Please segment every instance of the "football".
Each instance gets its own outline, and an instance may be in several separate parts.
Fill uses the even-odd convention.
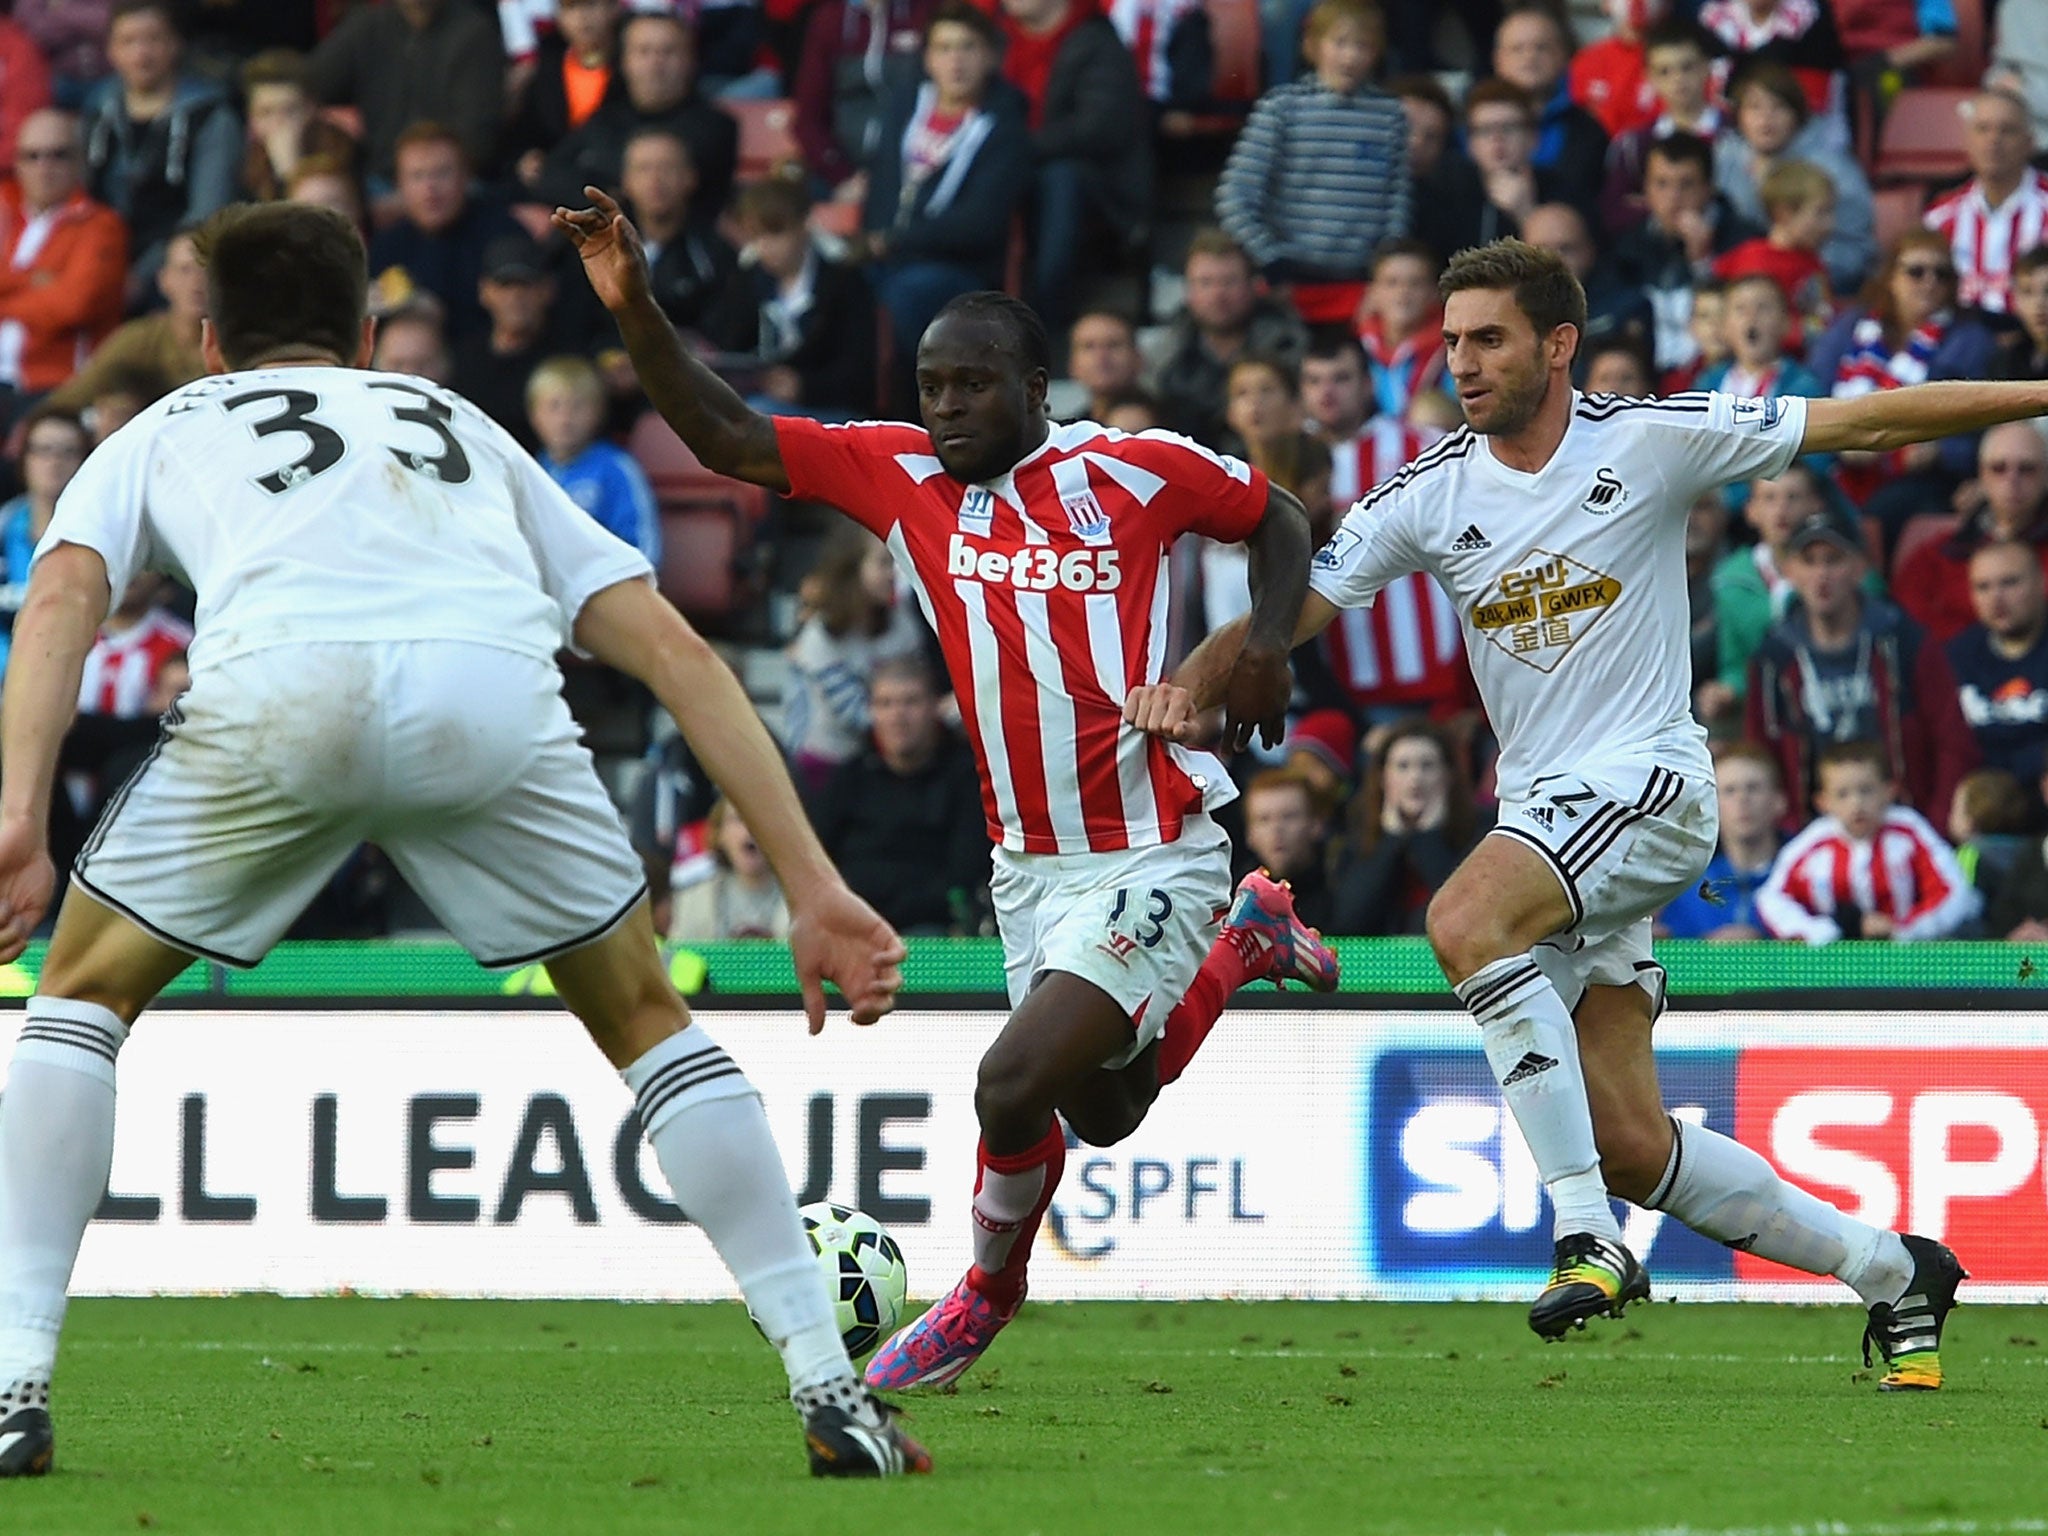
[[[859,1210],[822,1201],[801,1208],[799,1214],[814,1252],[826,1275],[834,1302],[836,1319],[849,1354],[857,1360],[868,1354],[898,1326],[907,1296],[907,1270],[898,1244],[876,1220]]]

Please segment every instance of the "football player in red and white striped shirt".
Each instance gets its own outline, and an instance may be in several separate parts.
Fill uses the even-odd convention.
[[[79,713],[130,719],[161,713],[165,700],[157,698],[158,686],[170,664],[185,654],[194,637],[191,626],[153,602],[163,583],[151,575],[132,584],[119,607],[108,617],[85,660],[78,702]]]
[[[1949,936],[1978,912],[1979,896],[1962,871],[1950,847],[1920,814],[1896,803],[1885,749],[1873,742],[1853,742],[1831,746],[1820,756],[1815,803],[1824,813],[1789,842],[1780,853],[1756,899],[1757,914],[1773,936],[1820,946],[1847,937],[1917,940]]]
[[[2048,236],[2048,178],[2028,164],[2035,148],[2027,104],[2007,89],[1987,88],[1973,97],[1966,107],[1966,153],[1974,174],[1969,182],[1934,201],[1925,214],[1926,225],[1948,237],[1958,275],[1960,303],[1998,313],[2010,311],[2014,264]]]
[[[842,427],[760,415],[685,351],[650,296],[637,232],[594,188],[595,209],[555,216],[579,246],[591,283],[616,318],[648,397],[708,468],[839,507],[886,542],[938,636],[979,767],[995,865],[992,887],[1014,1014],[981,1063],[974,1097],[982,1134],[973,1211],[975,1264],[950,1294],[881,1350],[867,1367],[871,1387],[939,1386],[969,1368],[1022,1303],[1029,1248],[1064,1166],[1062,1115],[1080,1137],[1100,1144],[1126,1136],[1201,1041],[1230,991],[1258,974],[1334,986],[1335,959],[1294,916],[1281,886],[1252,876],[1232,905],[1228,839],[1207,814],[1235,792],[1216,758],[1138,731],[1122,719],[1127,695],[1162,678],[1169,604],[1168,552],[1186,532],[1249,546],[1254,597],[1247,636],[1224,689],[1226,746],[1243,747],[1257,730],[1275,745],[1291,685],[1286,653],[1307,584],[1310,532],[1301,504],[1250,466],[1163,431],[1127,436],[1089,422],[1050,426],[1044,410],[1050,350],[1041,321],[1004,294],[972,294],[948,304],[922,336],[915,363],[922,426],[876,422]]]

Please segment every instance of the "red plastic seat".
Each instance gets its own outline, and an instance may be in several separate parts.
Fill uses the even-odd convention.
[[[722,101],[717,104],[739,125],[737,179],[744,182],[766,179],[788,162],[801,162],[802,152],[794,131],[794,102],[780,99]]]
[[[1969,172],[1964,152],[1964,124],[1958,109],[1974,94],[1970,90],[1947,87],[1930,87],[1905,90],[1894,100],[1884,120],[1877,148],[1875,178],[1885,182],[1909,181],[1931,183],[1958,178]]]
[[[1926,189],[1922,184],[1910,183],[1905,185],[1878,188],[1874,192],[1874,231],[1877,248],[1881,251],[1890,249],[1893,241],[1903,234],[1921,227],[1926,203]]]

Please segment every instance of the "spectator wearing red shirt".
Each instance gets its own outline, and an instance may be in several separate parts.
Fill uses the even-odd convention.
[[[1571,61],[1568,76],[1571,99],[1598,121],[1611,139],[1647,127],[1660,115],[1661,103],[1648,75],[1645,42],[1647,32],[1664,20],[1669,0],[1605,0],[1603,8],[1615,28],[1608,37],[1580,49]]]
[[[2030,423],[2020,422],[1991,428],[1980,439],[1977,482],[1984,502],[1950,537],[1929,543],[1909,553],[1894,574],[1894,589],[1900,606],[1938,641],[1946,642],[1970,626],[1977,619],[1970,594],[1969,561],[1976,550],[1991,542],[2018,541],[2034,548],[2048,574],[2048,444]]]
[[[1073,317],[1072,292],[1091,221],[1114,233],[1109,243],[1123,246],[1120,256],[1142,249],[1148,235],[1152,196],[1151,124],[1134,61],[1110,21],[1085,0],[1001,0],[1000,22],[1006,41],[1002,73],[1026,99],[1033,157],[1031,208],[1031,300],[1051,330],[1063,330]]]
[[[17,139],[14,179],[0,184],[0,382],[9,392],[0,419],[9,419],[24,397],[41,395],[67,380],[121,318],[128,234],[118,214],[87,196],[83,184],[83,155],[77,118],[68,113],[46,108],[28,117]]]
[[[1846,146],[1846,119],[1842,85],[1847,58],[1828,0],[1708,0],[1699,10],[1699,22],[1721,40],[1727,52],[1725,81],[1756,61],[1770,61],[1785,66],[1796,75],[1813,117],[1831,119],[1841,133],[1837,144]]]
[[[0,13],[0,163],[12,164],[17,135],[28,116],[51,103],[50,69],[32,37],[12,18]]]

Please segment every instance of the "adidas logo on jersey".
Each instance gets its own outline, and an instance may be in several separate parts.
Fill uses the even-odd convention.
[[[1492,548],[1492,542],[1475,525],[1469,525],[1453,542],[1451,546],[1452,552],[1468,552]]]
[[[1553,1068],[1558,1064],[1556,1059],[1531,1051],[1526,1053],[1502,1081],[1502,1086],[1507,1087],[1525,1081]]]

